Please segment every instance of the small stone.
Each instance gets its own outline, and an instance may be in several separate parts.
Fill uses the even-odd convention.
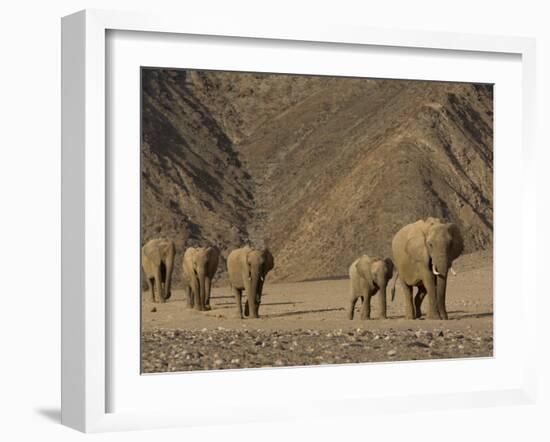
[[[234,364],[239,364],[240,360],[237,358],[235,358],[231,360],[231,363]]]
[[[214,362],[215,365],[221,365],[223,362],[223,360],[221,359],[216,359]]]
[[[154,306],[151,310],[151,312],[155,313],[156,311],[157,313],[157,308],[155,307]]]
[[[278,366],[283,366],[284,364],[284,363],[281,359],[277,359],[275,362],[275,365]]]
[[[408,346],[411,347],[415,347],[428,348],[429,346],[429,345],[419,341],[414,341],[416,342],[409,343]]]
[[[397,352],[395,351],[397,350],[391,350],[387,352],[387,356],[391,357],[395,356]]]

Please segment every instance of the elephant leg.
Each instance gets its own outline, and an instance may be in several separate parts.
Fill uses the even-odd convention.
[[[192,309],[194,306],[194,299],[192,289],[190,285],[187,285],[186,289],[187,297],[187,302],[186,307]]]
[[[378,292],[379,300],[380,315],[380,319],[387,319],[387,312],[386,291],[386,287],[387,286],[383,285],[379,288]]]
[[[205,277],[205,310],[211,310],[210,302],[211,286],[211,280],[208,276],[206,279]]]
[[[370,319],[371,308],[370,303],[371,305],[371,295],[368,291],[362,298],[362,304],[360,316],[361,320],[365,320]]]
[[[438,309],[437,304],[437,298],[435,282],[434,277],[430,274],[431,275],[424,280],[424,286],[427,293],[428,303],[428,308],[427,319],[433,319],[437,320],[441,319]]]
[[[199,311],[202,310],[200,295],[200,289],[199,282],[198,282],[195,277],[193,284],[192,291],[193,291],[194,303],[194,309]]]
[[[421,305],[426,295],[426,291],[424,287],[419,287],[418,291],[416,294],[414,298],[415,310],[415,314],[416,318],[420,318],[422,316],[421,309]]]
[[[405,319],[415,319],[415,313],[413,304],[412,293],[412,286],[410,286],[400,279],[401,287],[404,295],[405,307],[405,311],[404,315]]]
[[[350,303],[350,307],[348,313],[348,319],[352,320],[354,316],[354,312],[356,303],[358,299],[358,296],[354,294],[353,293],[351,299]]]
[[[249,315],[249,306],[248,299],[245,299],[244,314],[244,316],[248,317]]]
[[[242,291],[234,287],[231,287],[231,289],[235,298],[236,303],[237,307],[238,318],[243,320],[242,307],[242,300],[241,302]]]
[[[155,291],[154,284],[154,278],[152,278],[147,281],[149,281],[150,295],[150,301],[154,303],[155,302],[155,298],[154,289]]]

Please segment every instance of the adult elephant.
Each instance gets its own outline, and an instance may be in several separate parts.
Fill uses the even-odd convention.
[[[405,317],[410,320],[421,316],[421,304],[427,293],[429,305],[427,315],[428,319],[448,319],[446,308],[446,289],[448,272],[451,268],[452,262],[463,252],[463,238],[457,226],[452,223],[443,223],[439,218],[429,218],[404,226],[394,237],[392,243],[393,258],[398,272],[398,277],[405,296]],[[418,289],[413,306],[412,290],[415,285]]]
[[[266,277],[268,273],[274,266],[274,260],[269,250],[265,249],[260,251],[247,246],[234,250],[230,253],[227,259],[227,264],[230,283],[237,305],[238,315],[242,320],[243,316],[241,300],[242,291],[246,289],[245,315],[254,318],[258,318],[263,286]]]
[[[190,247],[185,252],[183,259],[183,271],[187,286],[187,307],[202,311],[211,309],[210,305],[211,285],[218,266],[220,251],[215,247],[202,247],[198,248]]]
[[[145,244],[142,248],[141,260],[143,269],[151,292],[151,298],[152,302],[164,302],[171,297],[171,283],[175,254],[175,246],[172,240],[160,239],[152,239]]]
[[[378,294],[380,313],[380,319],[387,319],[386,290],[389,281],[393,275],[393,263],[390,258],[382,259],[364,255],[352,262],[349,271],[351,294],[350,307],[348,313],[348,318],[353,320],[355,307],[358,298],[362,298],[361,320],[370,319],[371,303],[371,297]]]

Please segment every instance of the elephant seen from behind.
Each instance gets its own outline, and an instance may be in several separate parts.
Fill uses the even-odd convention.
[[[143,270],[151,292],[151,301],[164,303],[171,295],[171,283],[175,254],[175,246],[172,241],[163,239],[151,239],[142,247],[141,260]]]
[[[274,268],[274,260],[272,255],[267,249],[261,250],[257,250],[245,245],[245,247],[234,250],[228,255],[227,262],[228,272],[231,289],[237,304],[238,318],[243,318],[241,299],[243,290],[246,290],[246,298],[244,315],[254,318],[258,318],[263,286],[268,272]]]
[[[191,247],[185,251],[182,264],[184,277],[187,285],[187,307],[194,308],[199,311],[210,310],[210,300],[212,280],[218,267],[220,251],[215,247],[201,247],[197,248]]]
[[[393,275],[393,264],[390,258],[382,259],[363,255],[352,263],[349,269],[350,285],[351,293],[350,306],[348,312],[348,318],[353,320],[355,307],[358,298],[362,298],[362,304],[360,316],[361,320],[370,319],[371,307],[371,297],[378,294],[380,313],[380,319],[387,319],[386,291],[387,285]]]
[[[446,307],[446,289],[448,272],[452,271],[451,266],[453,262],[463,251],[463,238],[457,226],[452,223],[445,223],[437,218],[428,218],[405,226],[397,232],[392,241],[392,247],[393,259],[398,272],[398,276],[405,298],[405,318],[412,319],[421,317],[421,305],[426,294],[429,301],[427,319],[448,319]],[[418,290],[413,302],[412,293],[413,288],[417,286]]]

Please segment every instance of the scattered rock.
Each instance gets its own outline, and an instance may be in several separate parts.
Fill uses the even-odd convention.
[[[344,330],[295,330],[226,329],[217,327],[212,329],[193,330],[173,329],[155,329],[142,333],[143,372],[149,373],[232,368],[290,366],[387,361],[399,356],[398,360],[415,360],[431,358],[442,358],[488,356],[492,355],[492,337],[473,331],[458,333],[451,330],[430,332],[420,329],[414,330],[398,329],[381,331],[376,329]],[[431,339],[434,333],[440,339]],[[445,338],[439,336],[443,331]]]

